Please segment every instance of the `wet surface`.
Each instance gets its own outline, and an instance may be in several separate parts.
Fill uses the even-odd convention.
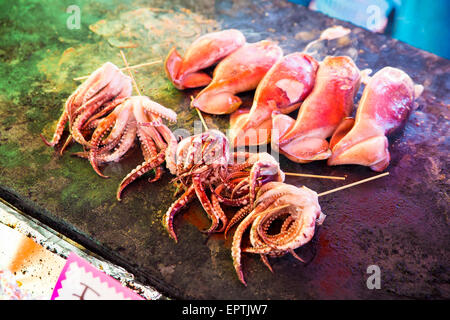
[[[164,1],[122,1],[80,2],[82,28],[71,30],[66,25],[68,3],[56,1],[18,1],[12,6],[5,3],[0,15],[2,26],[0,53],[0,195],[20,209],[104,257],[134,273],[139,281],[150,284],[169,297],[204,299],[357,299],[450,298],[449,263],[448,178],[450,61],[444,59],[384,36],[371,33],[287,2],[243,1],[202,2],[184,0],[169,4]],[[311,243],[296,251],[309,262],[302,264],[289,255],[271,260],[274,275],[261,262],[258,256],[245,255],[242,261],[248,287],[242,286],[235,275],[230,254],[230,240],[219,236],[208,237],[199,231],[209,225],[197,202],[174,220],[179,241],[175,244],[162,227],[161,218],[174,199],[175,187],[169,183],[172,177],[167,171],[158,183],[149,184],[146,179],[140,179],[127,188],[120,203],[115,200],[115,191],[122,178],[143,159],[137,148],[122,161],[105,166],[103,171],[111,179],[102,179],[95,174],[88,162],[69,155],[81,149],[75,144],[61,157],[39,139],[41,131],[49,138],[65,101],[78,84],[73,78],[86,75],[107,61],[123,66],[118,52],[123,49],[131,65],[163,58],[174,43],[182,51],[199,35],[216,29],[239,28],[251,43],[268,38],[279,42],[285,54],[301,50],[325,29],[336,24],[350,26],[352,46],[337,44],[341,51],[354,57],[359,69],[371,68],[375,72],[387,65],[401,68],[425,89],[405,128],[390,138],[391,163],[388,177],[319,198],[322,209],[328,216]],[[173,87],[164,75],[162,64],[139,70],[136,79],[143,93],[158,102],[177,111],[180,120],[174,128],[186,128],[192,133],[193,121],[198,119],[196,112],[188,108],[190,96],[199,91],[180,92]],[[280,155],[281,166],[285,171],[329,175],[347,175],[346,184],[374,175],[368,168],[356,166],[329,167],[322,161],[305,165],[295,164]],[[319,193],[343,185],[342,181],[290,178],[286,181],[299,186],[303,184]],[[369,290],[366,285],[368,265],[379,265],[381,272],[381,290]],[[204,115],[209,128],[227,129],[229,117]],[[247,106],[251,104],[252,93],[241,95]]]

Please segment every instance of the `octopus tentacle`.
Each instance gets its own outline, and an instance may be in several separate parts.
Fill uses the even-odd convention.
[[[100,149],[99,153],[96,157],[97,163],[102,163],[118,161],[134,144],[135,139],[136,135],[136,127],[134,122],[128,124],[124,132],[119,141],[115,144],[111,144],[107,145]],[[113,152],[107,152],[112,149],[114,148]]]
[[[127,98],[115,98],[109,103],[104,105],[104,106],[100,111],[96,113],[87,120],[83,127],[87,129],[96,128],[100,120],[100,118],[107,116],[112,111],[114,112],[119,105],[123,104],[126,99]]]
[[[150,159],[156,156],[158,152],[155,144],[151,138],[147,137],[140,127],[139,123],[138,125],[138,137],[141,144],[141,148],[145,161],[150,161]],[[155,168],[154,169],[155,174],[153,178],[149,178],[148,180],[150,183],[156,181],[160,179],[163,173],[163,170],[161,166],[159,166]]]
[[[233,236],[232,246],[231,253],[234,267],[240,281],[246,286],[247,286],[243,273],[242,269],[241,258],[241,244],[243,235],[245,231],[252,223],[259,213],[254,210],[239,224]]]
[[[226,227],[227,227],[228,221],[227,217],[224,212],[220,205],[220,203],[215,195],[216,194],[211,194],[211,201],[212,205],[217,217],[218,217],[220,222],[221,222],[221,228],[216,230],[216,232],[223,232]]]
[[[61,148],[59,152],[61,156],[62,154],[63,156],[63,153],[73,141],[73,139],[72,135],[69,135]]]
[[[165,152],[165,156],[166,166],[172,174],[176,174],[176,154],[178,143],[176,137],[168,127],[164,125],[156,127],[157,130],[167,143],[167,147]]]
[[[53,147],[58,144],[60,140],[66,124],[68,120],[68,114],[65,110],[61,115],[57,123],[55,131],[51,141],[47,141],[43,134],[39,134],[44,143],[48,146]]]
[[[192,183],[194,187],[197,196],[201,203],[203,208],[206,212],[209,218],[211,219],[212,223],[209,229],[206,230],[205,233],[210,233],[214,231],[217,227],[219,223],[219,218],[205,192],[203,185],[202,180],[200,176],[197,175],[192,178]]]
[[[263,254],[260,254],[261,261],[263,262],[272,273],[274,273],[274,272],[271,265],[270,265],[267,255]]]
[[[96,173],[100,176],[104,178],[108,178],[107,176],[103,175],[97,165],[97,160],[96,160],[98,152],[98,148],[101,142],[103,137],[108,133],[115,124],[117,124],[116,119],[117,121],[117,114],[114,112],[107,117],[102,119],[93,134],[90,141],[91,147],[88,158],[91,165]]]
[[[218,200],[228,206],[234,206],[234,207],[238,206],[247,205],[249,202],[249,195],[247,194],[239,198],[237,198],[231,199],[216,193],[216,195],[218,198]]]
[[[182,196],[173,203],[166,213],[163,220],[164,227],[166,228],[169,233],[169,234],[177,243],[177,237],[174,230],[173,225],[174,216],[189,202],[194,198],[195,194],[195,189],[193,185],[191,185],[184,193]]]
[[[127,186],[132,182],[147,172],[153,169],[161,164],[164,160],[164,152],[160,152],[160,153],[149,161],[145,161],[134,169],[123,179],[118,188],[116,196],[118,201],[121,201],[121,194],[126,187]]]
[[[75,119],[73,124],[71,128],[74,139],[79,143],[86,146],[91,147],[90,143],[87,142],[81,132],[81,130],[86,122],[106,101],[110,100],[118,94],[121,90],[121,78],[115,78],[104,88],[97,94],[84,104],[78,111],[78,115]]]
[[[236,212],[236,213],[229,222],[224,232],[224,236],[226,239],[229,230],[238,222],[242,220],[244,218],[250,213],[252,206],[249,204],[247,204]]]
[[[176,122],[177,120],[177,115],[174,111],[163,106],[154,101],[150,100],[148,98],[144,100],[142,106],[143,104],[144,109],[151,113],[156,114],[172,122]]]

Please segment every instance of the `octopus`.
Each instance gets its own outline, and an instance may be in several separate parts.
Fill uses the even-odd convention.
[[[145,96],[131,96],[121,103],[107,116],[101,119],[92,135],[89,150],[75,155],[88,158],[95,172],[102,177],[108,178],[100,170],[98,165],[104,163],[118,161],[132,148],[137,138],[139,142],[144,161],[134,169],[121,181],[116,194],[117,200],[121,201],[121,195],[126,186],[149,171],[154,170],[154,178],[148,181],[153,182],[159,180],[163,172],[162,165],[164,161],[172,174],[176,171],[174,159],[178,142],[171,130],[163,122],[163,118],[174,123],[178,118],[174,111],[163,106]]]
[[[272,271],[267,257],[278,257],[290,253],[297,259],[304,262],[295,252],[294,250],[306,244],[313,238],[316,225],[321,225],[326,217],[322,212],[318,200],[318,194],[304,186],[300,188],[283,182],[274,181],[263,185],[258,192],[252,210],[238,226],[233,236],[232,251],[233,264],[239,280],[246,286],[246,283],[242,269],[241,256],[242,252],[248,253],[259,254],[265,265]],[[242,241],[244,233],[250,226],[250,242],[251,246],[242,248]],[[275,220],[281,220],[281,226],[275,234],[272,227]]]
[[[132,90],[132,82],[131,78],[122,73],[120,69],[111,62],[106,62],[103,66],[93,72],[69,97],[65,103],[64,109],[57,123],[56,128],[51,141],[47,141],[42,134],[40,135],[45,144],[49,146],[54,147],[59,143],[67,123],[69,128],[70,134],[64,144],[60,152],[62,153],[69,143],[73,140],[86,147],[91,147],[90,143],[87,139],[87,131],[94,128],[100,118],[110,112],[125,99],[131,96]]]
[[[244,152],[236,152],[230,153],[228,140],[224,134],[216,130],[209,130],[202,133],[185,138],[179,142],[176,153],[176,180],[180,181],[185,190],[183,194],[170,206],[163,219],[163,224],[172,238],[177,242],[177,238],[173,224],[174,217],[193,199],[197,198],[211,221],[211,226],[205,232],[209,234],[213,232],[222,232],[228,227],[228,219],[220,204],[228,206],[241,206],[246,207],[254,201],[257,191],[261,185],[269,181],[284,181],[284,173],[280,170],[278,162],[267,153],[259,154]]]

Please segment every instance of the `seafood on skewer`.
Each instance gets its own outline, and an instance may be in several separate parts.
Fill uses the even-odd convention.
[[[267,257],[277,257],[289,253],[303,262],[301,258],[297,256],[294,250],[308,243],[313,237],[316,225],[321,225],[325,218],[319,205],[317,193],[303,186],[300,188],[281,182],[270,182],[262,186],[259,190],[252,210],[238,226],[233,236],[232,251],[233,264],[239,279],[245,286],[246,284],[242,269],[241,256],[242,252],[252,253],[260,255],[263,262],[272,270],[268,261]],[[242,241],[244,233],[250,227],[250,247],[242,248]],[[282,219],[282,225],[278,233],[269,232],[272,223],[278,219]]]
[[[326,138],[330,137],[344,118],[349,116],[353,109],[353,101],[360,85],[361,73],[351,58],[344,56],[327,56],[320,64],[316,76],[315,84],[312,91],[302,104],[296,120],[284,114],[280,114],[273,117],[272,137],[271,142],[272,148],[278,151],[294,162],[303,163],[326,159],[332,154]]]
[[[236,94],[242,92],[254,90],[267,72],[283,55],[282,49],[274,42],[267,40],[263,40],[258,42],[245,45],[234,52],[221,61],[216,67],[213,74],[213,78],[210,84],[199,93],[191,103],[191,106],[209,114],[228,114],[233,112],[241,105],[242,101]]]
[[[144,158],[144,162],[131,171],[120,183],[117,193],[117,199],[121,201],[121,194],[125,187],[138,178],[153,169],[155,170],[155,176],[150,182],[158,180],[163,173],[162,163],[166,160],[166,165],[172,173],[176,172],[173,160],[177,146],[177,140],[169,128],[163,124],[163,119],[176,123],[177,116],[175,112],[151,100],[145,96],[133,96],[126,99],[113,110],[108,116],[101,118],[91,138],[89,151],[76,153],[77,156],[88,158],[93,168],[100,176],[104,177],[97,165],[104,163],[118,161],[130,150],[138,137]]]
[[[332,154],[328,161],[328,165],[357,164],[370,167],[373,171],[382,171],[388,167],[390,161],[389,144],[386,136],[403,126],[408,118],[414,103],[416,88],[413,81],[405,72],[397,68],[385,67],[373,75],[364,89],[357,111],[355,119],[347,118],[340,125],[333,136],[330,145]]]
[[[201,70],[208,68],[243,46],[246,42],[245,36],[238,30],[231,29],[209,33],[197,38],[190,46],[182,58],[175,48],[171,49],[165,61],[165,70],[167,75],[176,88],[180,90],[188,88],[194,88],[208,85],[212,80],[210,76]]]
[[[175,157],[176,169],[175,174],[184,187],[185,191],[170,207],[163,218],[163,224],[173,239],[177,242],[177,237],[173,227],[173,220],[176,214],[180,212],[186,205],[196,197],[198,198],[208,216],[212,222],[211,227],[205,232],[210,233],[216,231],[220,224],[225,227],[227,220],[226,215],[222,210],[216,198],[212,197],[211,199],[207,196],[207,191],[212,184],[222,181],[224,178],[227,164],[229,160],[229,150],[228,141],[225,136],[220,131],[214,130],[209,130],[202,133],[185,138],[179,142],[176,152],[176,159]]]
[[[298,108],[303,100],[307,97],[313,88],[317,69],[319,64],[314,58],[304,53],[297,52],[285,56],[275,63],[260,82],[255,92],[253,104],[250,110],[239,109],[232,114],[230,120],[230,125],[231,135],[230,140],[234,146],[267,144],[270,140],[270,135],[272,128],[272,116],[276,114],[287,114]]]
[[[42,140],[49,146],[55,147],[60,140],[66,124],[69,123],[69,129],[71,134],[67,140],[63,148],[73,139],[84,146],[89,147],[91,146],[83,131],[92,128],[98,118],[107,114],[126,98],[131,96],[132,88],[131,78],[127,76],[116,66],[110,62],[106,62],[104,65],[92,73],[71,95],[66,102],[64,110],[58,121],[52,140],[48,142],[41,133]]]
[[[280,169],[277,161],[267,153],[255,154],[246,152],[238,153],[230,153],[228,140],[224,134],[216,130],[208,130],[203,133],[188,137],[179,142],[176,153],[176,179],[182,183],[185,191],[170,207],[163,218],[163,224],[172,238],[177,242],[177,237],[174,230],[173,223],[174,217],[191,201],[197,197],[212,223],[206,233],[223,232],[228,225],[228,219],[222,209],[221,205],[240,207],[253,203],[260,186],[271,181],[284,181],[284,174]]]

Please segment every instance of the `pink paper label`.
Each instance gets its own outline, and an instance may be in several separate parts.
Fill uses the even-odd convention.
[[[118,281],[110,276],[99,270],[83,259],[72,252],[69,255],[56,284],[52,294],[51,300],[143,300],[143,298],[124,286]]]

